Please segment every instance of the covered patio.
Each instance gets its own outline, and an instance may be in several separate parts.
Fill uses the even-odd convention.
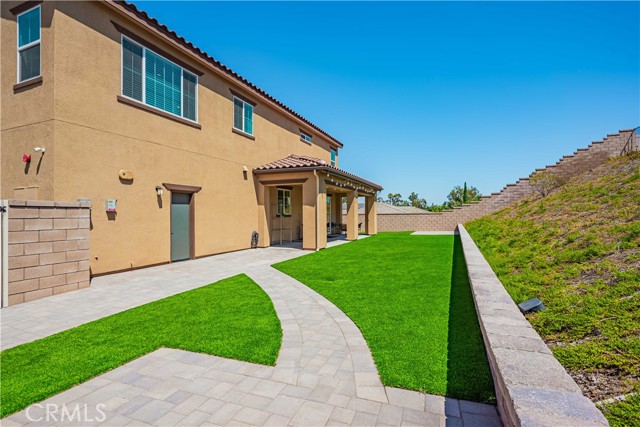
[[[301,241],[303,249],[316,250],[326,248],[328,236],[339,234],[346,229],[346,240],[357,240],[360,230],[358,216],[358,199],[362,196],[365,200],[365,219],[361,228],[366,235],[377,234],[376,203],[377,193],[383,189],[379,185],[330,165],[326,161],[308,156],[291,155],[286,158],[261,166],[253,170],[259,208],[258,247],[267,247],[273,245]],[[342,222],[342,202],[346,198],[347,208],[346,225]]]

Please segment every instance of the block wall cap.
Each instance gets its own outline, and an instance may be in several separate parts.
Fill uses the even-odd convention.
[[[63,208],[91,208],[91,202],[66,202],[60,201],[38,200],[9,200],[9,206],[13,206],[18,207],[22,206],[26,207],[45,208],[52,208],[56,207]]]

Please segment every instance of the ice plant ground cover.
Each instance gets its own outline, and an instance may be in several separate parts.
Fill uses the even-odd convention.
[[[544,311],[528,315],[528,319],[581,388],[584,394],[595,401],[632,394],[624,401],[604,405],[603,412],[613,426],[639,425],[640,413],[640,321],[640,152],[610,160],[605,164],[573,179],[546,197],[532,197],[488,216],[464,225],[516,303],[535,297],[540,298],[548,308]]]

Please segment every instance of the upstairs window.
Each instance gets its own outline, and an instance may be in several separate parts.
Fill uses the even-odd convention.
[[[312,139],[312,136],[306,133],[301,131],[300,138],[303,141],[309,143],[311,143]]]
[[[248,134],[253,135],[253,105],[244,101],[244,100],[234,97],[234,128],[240,131],[244,132]]]
[[[18,38],[17,48],[18,78],[18,83],[37,77],[41,75],[41,7],[39,5],[31,9],[22,13],[17,16]]]
[[[167,112],[193,121],[197,121],[197,76],[150,50],[122,36],[122,95]]]
[[[336,167],[336,157],[337,153],[335,149],[331,149],[330,151],[331,159],[331,165],[332,167]]]

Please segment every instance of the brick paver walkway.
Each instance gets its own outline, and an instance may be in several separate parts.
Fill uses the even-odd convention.
[[[283,342],[276,366],[270,367],[173,349],[160,349],[55,396],[28,410],[32,419],[44,419],[32,425],[61,424],[88,425],[182,425],[186,426],[207,425],[334,426],[353,425],[500,426],[495,407],[386,387],[381,384],[374,362],[364,339],[355,324],[330,302],[299,282],[268,266],[273,262],[302,255],[301,250],[273,249],[245,252],[116,275],[120,284],[102,283],[87,290],[99,293],[101,298],[115,297],[119,301],[122,290],[130,288],[131,304],[138,305],[150,287],[155,290],[154,300],[220,279],[220,269],[227,271],[224,277],[244,271],[270,295],[282,324]],[[67,405],[70,409],[86,407],[89,421],[70,423],[44,418],[46,404]],[[3,420],[2,426],[26,425],[30,422],[26,410]],[[45,336],[47,331],[65,329],[62,324],[43,331],[29,330],[10,338],[15,342],[17,337]],[[157,288],[179,277],[185,277],[184,282],[161,295]],[[104,303],[95,318],[126,309]],[[88,314],[90,308],[83,306],[72,322],[93,320]],[[104,420],[96,406],[99,402],[106,415]],[[93,295],[88,295],[80,301],[92,301]]]

